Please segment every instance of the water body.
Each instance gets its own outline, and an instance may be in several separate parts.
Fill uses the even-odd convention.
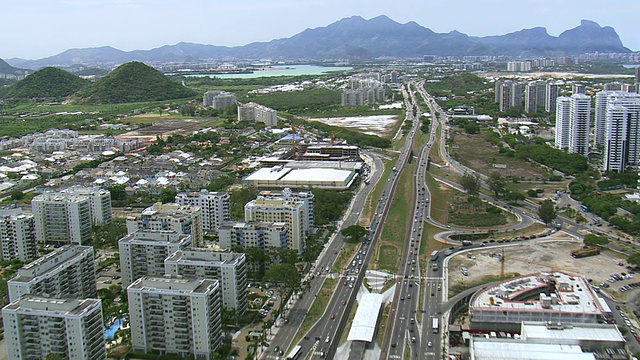
[[[104,334],[105,339],[111,340],[114,339],[116,331],[119,330],[121,323],[121,319],[116,319],[109,327],[105,329]]]
[[[310,75],[319,75],[334,71],[341,71],[352,70],[352,67],[327,67],[312,65],[285,65],[283,66],[273,66],[266,70],[256,70],[252,73],[242,73],[220,74],[208,74],[186,75],[188,77],[210,77],[236,79],[256,78],[263,77],[289,76]]]

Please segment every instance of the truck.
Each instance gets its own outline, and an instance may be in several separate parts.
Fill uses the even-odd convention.
[[[571,251],[571,256],[575,258],[581,258],[591,256],[599,255],[600,253],[600,249],[596,247],[586,246],[583,247],[579,249],[576,249]]]
[[[439,322],[438,318],[434,317],[432,320],[432,326],[433,332],[434,334],[439,332]]]

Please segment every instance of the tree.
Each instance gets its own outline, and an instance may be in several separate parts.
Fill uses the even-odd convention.
[[[24,193],[20,190],[14,190],[10,192],[11,196],[11,200],[14,201],[22,200],[24,197]]]
[[[584,236],[584,244],[590,246],[601,246],[605,245],[609,243],[609,239],[607,237],[603,236],[598,236],[593,234],[589,234]]]
[[[551,223],[556,217],[556,213],[554,205],[552,201],[548,199],[543,201],[542,201],[538,209],[538,214],[541,219],[547,224]]]
[[[478,195],[480,187],[480,179],[478,174],[474,172],[475,173],[470,173],[465,171],[460,184],[465,190],[469,195],[473,196]]]
[[[347,239],[344,241],[348,242],[352,242],[356,243],[360,241],[361,241],[362,238],[368,234],[368,230],[367,230],[363,227],[359,225],[352,225],[340,231],[340,233]]]
[[[293,264],[279,264],[271,267],[266,273],[263,280],[270,283],[275,286],[280,296],[281,302],[278,315],[281,315],[284,305],[284,299],[301,287],[301,275]]]
[[[640,253],[634,253],[634,254],[630,256],[627,258],[627,262],[636,266],[640,266]]]
[[[500,173],[496,172],[492,172],[489,176],[487,182],[490,190],[494,193],[496,197],[502,197],[506,192],[506,182],[504,178]]]
[[[176,191],[169,189],[165,188],[160,192],[159,197],[159,201],[166,204],[167,203],[173,203],[177,194]]]

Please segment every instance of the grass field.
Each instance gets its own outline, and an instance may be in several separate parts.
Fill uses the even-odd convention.
[[[508,156],[499,153],[497,146],[485,140],[484,138],[487,132],[492,130],[483,129],[477,134],[468,134],[458,129],[454,130],[449,131],[452,139],[452,144],[450,147],[451,156],[459,161],[463,164],[483,174],[487,175],[492,172],[497,171],[505,177],[513,177],[524,180],[542,180],[547,179],[549,175],[547,170],[533,163],[513,157]],[[493,164],[501,164],[507,167],[504,169],[496,169]]]

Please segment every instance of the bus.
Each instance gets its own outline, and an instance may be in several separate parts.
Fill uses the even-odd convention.
[[[296,345],[289,353],[286,358],[288,360],[293,360],[298,359],[298,358],[300,355],[302,347],[300,345]]]
[[[434,250],[431,254],[431,258],[430,256],[431,261],[437,261],[438,259],[439,254],[438,250]]]
[[[433,334],[438,333],[439,329],[439,322],[438,318],[433,317],[432,322]]]

